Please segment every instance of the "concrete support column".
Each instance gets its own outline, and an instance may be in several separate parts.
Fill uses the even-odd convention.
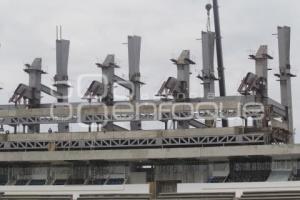
[[[116,65],[115,62],[115,56],[113,55],[108,55],[103,63],[103,64],[97,66],[101,67],[102,71],[102,83],[105,85],[106,89],[106,96],[102,98],[102,102],[106,104],[108,106],[112,106],[114,102],[114,78]],[[114,130],[114,126],[112,122],[107,122],[102,128],[103,131],[112,131]]]
[[[70,41],[68,40],[58,39],[60,40],[56,40],[56,74],[54,78],[55,82],[54,86],[58,87],[57,88],[57,92],[63,95],[59,98],[57,100],[58,103],[68,103],[68,99],[69,91],[68,93],[69,88],[68,79],[68,67],[69,51]],[[69,132],[69,124],[67,123],[59,123],[58,126],[58,132]]]
[[[272,59],[272,57],[268,55],[268,46],[266,45],[261,45],[258,50],[256,54],[257,55],[250,55],[251,59],[255,60],[255,72],[260,82],[260,87],[256,95],[258,101],[265,105],[265,106],[269,103],[267,102],[268,98],[268,59]],[[256,127],[267,127],[268,125],[268,116],[266,115],[264,119],[257,121],[259,120],[254,119],[253,124]]]
[[[41,75],[45,73],[45,72],[42,71],[42,59],[40,58],[35,58],[32,64],[30,65],[26,65],[26,68],[23,70],[29,74],[29,86],[32,90],[32,97],[29,101],[29,108],[38,108],[40,107],[41,99]],[[39,133],[40,131],[40,125],[38,124],[34,124],[32,125],[28,125],[28,133]]]
[[[173,60],[177,67],[177,81],[179,82],[180,86],[180,91],[175,98],[176,101],[181,102],[181,101],[184,102],[189,101],[190,95],[190,64],[195,64],[190,58],[190,52],[191,51],[187,50],[182,51],[182,52],[177,60]],[[189,127],[189,121],[178,121],[177,128],[182,129],[188,129]]]
[[[202,56],[203,64],[202,73],[202,77],[200,77],[203,81],[204,94],[204,98],[214,97],[215,95],[215,80],[217,80],[214,73],[214,50],[215,36],[216,38],[215,33],[211,32],[202,32]]]
[[[129,81],[133,84],[133,88],[131,92],[131,102],[133,103],[137,102],[141,100],[140,89],[142,82],[141,84],[140,77],[140,61],[141,41],[141,37],[137,36],[128,36],[128,50],[129,70]],[[141,121],[132,121],[131,120],[130,125],[131,130],[141,130],[142,128]]]
[[[292,96],[291,81],[291,77],[295,76],[291,74],[290,55],[290,37],[291,31],[290,27],[278,27],[278,37],[279,59],[279,69],[280,73],[278,75],[280,79],[281,100],[281,104],[286,107],[287,115],[287,119],[282,119],[287,122],[290,133],[294,134],[293,120]],[[290,138],[290,143],[294,143],[294,135]]]

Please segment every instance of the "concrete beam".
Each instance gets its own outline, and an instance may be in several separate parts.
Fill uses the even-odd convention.
[[[109,150],[74,151],[65,151],[33,152],[0,152],[0,162],[44,162],[67,161],[75,161],[73,160],[82,161],[96,160],[115,161],[138,161],[156,159],[192,159],[207,160],[211,161],[216,160],[226,160],[230,157],[259,156],[263,156],[267,155],[277,159],[281,158],[288,159],[298,159],[300,156],[300,145],[260,145],[256,146],[241,146],[227,147],[183,148],[148,149],[131,149]]]
[[[173,130],[155,130],[141,131],[143,130],[135,131],[131,131],[129,132],[124,130],[116,132],[93,132],[89,133],[85,132],[77,132],[61,133],[57,134],[53,133],[51,134],[47,133],[35,134],[16,134],[0,135],[0,141],[58,141],[81,140],[88,140],[92,139],[96,140],[101,139],[113,139],[111,138],[125,139],[134,138],[132,139],[141,138],[155,138],[172,137],[195,136],[206,136],[208,135],[213,136],[232,135],[236,135],[244,133],[242,128],[205,128],[201,129],[195,129]]]

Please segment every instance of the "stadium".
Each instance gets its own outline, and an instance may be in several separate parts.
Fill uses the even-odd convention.
[[[226,76],[224,60],[221,27],[220,7],[217,0],[213,0],[200,9],[205,13],[205,27],[197,44],[202,54],[194,56],[191,50],[183,49],[179,54],[167,59],[172,66],[174,73],[164,69],[157,69],[151,77],[153,82],[143,80],[143,60],[141,59],[142,37],[134,34],[128,36],[125,44],[128,61],[128,68],[121,66],[117,55],[109,53],[95,63],[92,74],[81,74],[76,83],[79,88],[77,94],[78,100],[71,97],[76,89],[69,74],[73,69],[69,62],[71,40],[64,39],[61,25],[56,26],[55,55],[55,71],[51,85],[45,83],[46,72],[43,57],[35,57],[30,64],[25,64],[24,71],[27,83],[18,83],[17,77],[3,77],[1,81],[15,81],[14,92],[10,94],[9,103],[0,105],[0,200],[43,200],[47,199],[60,200],[79,200],[114,199],[125,200],[129,199],[146,200],[158,199],[215,200],[281,200],[300,199],[300,146],[297,142],[293,111],[292,80],[297,80],[291,58],[291,37],[292,27],[285,25],[274,26],[276,54],[265,44],[260,44],[254,52],[248,54],[254,70],[247,69],[239,84],[235,86],[236,96],[226,91],[235,75]],[[143,87],[157,82],[159,86],[149,99],[142,94],[148,92]],[[279,100],[273,96],[274,82],[279,88]],[[121,88],[127,97],[121,100],[117,94]],[[166,78],[161,83],[154,78],[162,74]],[[195,95],[192,91],[194,87],[202,91]],[[6,51],[2,41],[0,54]],[[118,75],[124,67],[127,75]],[[224,50],[230,51],[230,47],[224,46]],[[194,68],[199,68],[199,73],[195,73]],[[5,83],[0,93],[6,90]],[[270,68],[270,62],[277,67]],[[197,61],[201,56],[201,64]],[[20,71],[17,67],[12,71]]]

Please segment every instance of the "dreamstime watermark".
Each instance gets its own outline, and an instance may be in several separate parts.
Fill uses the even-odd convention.
[[[118,102],[111,106],[108,106],[104,103],[81,103],[75,106],[67,103],[59,104],[54,104],[51,107],[50,117],[65,122],[74,120],[76,117],[76,123],[80,123],[92,125],[102,124],[103,127],[109,122],[115,121],[119,122],[128,121],[137,121],[141,120],[146,121],[161,121],[165,120],[186,121],[194,119],[215,120],[222,118],[234,118],[238,117],[243,118],[247,118],[251,117],[256,120],[261,120],[265,117],[264,105],[256,102],[244,104],[245,105],[237,104],[236,108],[227,109],[222,103],[206,102],[195,103],[183,102],[176,102],[160,103],[158,104],[150,101],[148,102],[137,103],[123,102]],[[65,112],[61,112],[59,111],[64,107]]]
[[[112,105],[108,105],[104,102],[92,102],[75,104],[69,103],[56,103],[51,105],[50,110],[50,117],[62,122],[69,122],[83,124],[87,124],[91,126],[102,124],[100,125],[104,126],[110,122],[137,121],[141,120],[146,121],[164,121],[168,120],[183,121],[188,121],[193,119],[212,120],[231,118],[247,118],[251,117],[256,120],[262,120],[265,116],[265,108],[263,104],[255,102],[250,102],[243,104],[233,101],[228,103],[215,101],[213,97],[209,101],[203,102],[177,102],[173,101],[165,102],[160,102],[151,100],[147,101],[135,102],[127,101],[121,102],[116,102]],[[83,86],[87,80],[94,79],[99,80],[97,84],[102,84],[101,92],[98,91],[100,86],[93,88],[98,89],[97,98],[104,99],[109,94],[112,80],[110,80],[105,76],[90,74],[84,74],[79,77],[77,83],[77,94],[82,98],[86,95]],[[113,81],[128,89],[130,100],[134,95],[134,86],[131,82],[116,78]],[[89,89],[93,89],[91,86]]]

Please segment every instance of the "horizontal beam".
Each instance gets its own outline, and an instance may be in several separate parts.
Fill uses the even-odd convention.
[[[191,102],[180,103],[176,102],[146,101],[141,101],[137,104],[131,104],[127,102],[115,102],[114,107],[108,107],[103,104],[73,103],[64,106],[52,104],[41,105],[41,108],[29,109],[23,107],[13,109],[7,106],[1,106],[6,109],[0,110],[0,125],[14,125],[46,124],[69,123],[83,123],[87,124],[96,123],[114,122],[135,121],[151,121],[174,120],[179,120],[183,117],[189,117],[192,119],[207,119],[207,117],[211,117],[213,119],[218,118],[243,117],[243,109],[249,104],[256,102],[254,96],[235,96],[231,97],[218,97],[209,101],[206,99],[191,99]],[[277,111],[276,116],[279,114],[285,115],[286,113],[282,111],[282,106],[274,101],[270,100],[273,110]],[[255,111],[251,112],[247,117],[256,115]]]
[[[189,129],[177,130],[179,129],[171,130],[150,130],[126,131],[108,132],[110,131],[102,132],[78,132],[58,133],[60,134],[52,133],[31,134],[29,133],[25,134],[21,133],[15,134],[0,134],[0,142],[11,141],[58,141],[62,140],[66,141],[75,140],[87,140],[92,138],[96,140],[105,139],[117,138],[118,139],[131,139],[135,138],[139,139],[144,138],[172,137],[195,136],[203,136],[207,135],[216,136],[233,135],[244,134],[244,128],[232,127],[228,127],[226,128],[213,128],[193,129]]]
[[[174,148],[146,149],[132,149],[110,150],[70,151],[60,151],[38,152],[0,152],[0,162],[44,162],[67,161],[88,161],[93,160],[116,161],[138,161],[156,159],[187,159],[212,160],[226,160],[231,157],[258,156],[263,156],[267,155],[274,158],[297,159],[300,157],[300,145],[252,145],[246,146],[212,147]]]
[[[210,146],[246,145],[262,145],[270,141],[270,135],[266,133],[237,134],[238,130],[232,129],[233,133],[220,135],[211,130],[211,134],[207,135],[199,134],[201,130],[191,131],[185,131],[186,134],[175,131],[166,132],[164,136],[162,131],[157,136],[154,130],[151,136],[151,131],[141,132],[141,135],[135,134],[130,134],[126,136],[120,136],[120,133],[114,134],[110,133],[106,134],[90,134],[86,137],[77,134],[73,137],[67,137],[71,134],[64,134],[58,137],[50,137],[54,134],[39,134],[34,136],[25,134],[18,134],[11,137],[2,137],[0,143],[0,152],[7,151],[70,151],[83,150],[116,149],[153,148],[159,148],[197,146],[205,147]],[[150,136],[146,136],[146,132],[148,132]]]

